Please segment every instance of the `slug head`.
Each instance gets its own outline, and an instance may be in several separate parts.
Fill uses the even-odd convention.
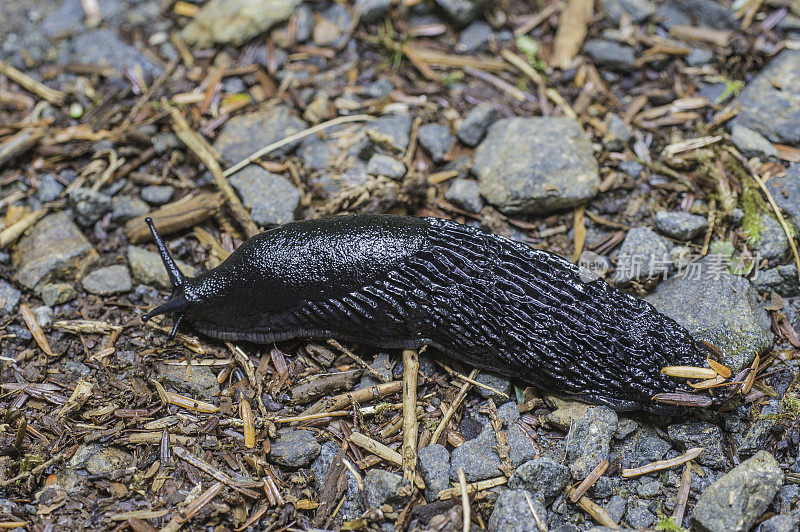
[[[142,320],[146,322],[154,316],[172,313],[175,314],[174,324],[170,335],[170,339],[174,338],[177,332],[185,311],[189,308],[189,302],[184,292],[184,288],[186,284],[186,278],[180,270],[157,231],[151,218],[147,217],[145,220],[149,227],[163,263],[167,271],[172,287],[172,293],[170,299],[165,303],[159,306],[142,316]]]

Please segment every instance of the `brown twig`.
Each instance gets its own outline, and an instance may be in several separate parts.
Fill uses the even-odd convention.
[[[416,411],[418,375],[419,367],[418,355],[415,349],[403,350],[404,373],[403,378],[403,438],[402,457],[404,477],[413,483],[416,475],[417,457],[418,425]]]
[[[191,129],[185,119],[177,109],[169,106],[169,111],[173,121],[173,129],[178,137],[205,165],[211,174],[217,186],[226,197],[233,215],[248,237],[256,236],[260,231],[225,176],[214,154],[214,150],[201,135]]]
[[[24,88],[36,94],[42,98],[55,105],[62,105],[66,98],[66,94],[61,91],[50,88],[35,80],[4,61],[0,59],[0,73],[6,76]]]
[[[463,532],[469,532],[471,528],[471,508],[467,489],[467,485],[464,472],[462,468],[458,466],[457,473],[459,483],[462,507]]]
[[[453,415],[454,415],[455,411],[463,400],[471,386],[470,382],[466,381],[462,386],[455,398],[441,419],[431,440],[432,443],[438,443],[439,439]],[[478,369],[473,369],[468,377],[473,380],[479,371]]]
[[[656,471],[673,467],[690,461],[695,459],[702,453],[704,449],[700,447],[687,450],[684,454],[669,460],[656,461],[638,468],[628,469],[623,469],[622,473],[622,477],[627,478],[638,476]]]
[[[692,478],[691,471],[691,464],[686,463],[676,497],[673,513],[673,521],[680,526],[683,521],[690,491]]]

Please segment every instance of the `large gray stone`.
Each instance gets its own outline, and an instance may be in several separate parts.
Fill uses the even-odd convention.
[[[661,312],[672,318],[687,329],[696,339],[708,341],[722,350],[724,354],[723,363],[736,372],[751,362],[756,354],[762,354],[771,347],[773,339],[770,318],[758,300],[758,294],[747,279],[730,274],[727,270],[727,264],[717,256],[711,255],[690,265],[681,275],[659,284],[656,289],[643,298]]]
[[[654,13],[654,4],[648,0],[603,0],[602,7],[604,14],[615,23],[619,23],[624,15],[627,15],[632,23],[638,23],[644,20]]]
[[[270,459],[283,466],[296,468],[308,466],[313,459],[319,455],[321,448],[312,432],[305,430],[292,430],[292,431],[281,434],[271,443],[270,455]]]
[[[418,465],[420,473],[425,483],[425,490],[424,494],[427,501],[431,502],[437,499],[440,492],[449,487],[450,458],[450,454],[444,446],[439,444],[431,444],[420,450],[418,457]]]
[[[519,466],[509,478],[508,485],[509,489],[525,489],[533,493],[546,504],[550,503],[561,491],[569,481],[570,477],[569,468],[548,457],[540,457],[526,462]]]
[[[767,214],[763,214],[760,218],[760,230],[758,234],[758,238],[753,247],[757,253],[759,260],[764,259],[769,260],[783,258],[787,253],[789,249],[789,242],[782,227],[776,219]]]
[[[472,482],[495,477],[501,474],[501,460],[496,450],[497,441],[495,432],[490,423],[486,423],[478,436],[466,442],[453,450],[451,454],[450,469],[450,480],[457,480],[457,470],[461,466],[468,482]],[[506,430],[506,434],[509,446],[509,456],[512,467],[516,467],[525,462],[535,457],[536,451],[529,437],[520,429],[515,420],[506,420],[511,422]],[[502,420],[503,413],[499,411]],[[517,418],[519,413],[517,409]]]
[[[730,123],[731,127],[738,125],[746,127],[761,134],[771,141],[791,145],[800,145],[800,50],[784,50],[765,67],[744,89],[733,103],[740,112]]]
[[[765,451],[759,451],[755,456],[743,462],[703,491],[692,514],[692,519],[699,530],[713,532],[747,532],[767,509],[783,484],[783,473],[779,464],[771,454]]]
[[[396,507],[402,507],[407,501],[411,494],[411,485],[409,481],[401,476],[391,472],[379,469],[370,469],[364,477],[364,490],[368,505],[372,508],[379,508],[384,505],[390,505]]]
[[[245,158],[265,146],[306,128],[306,123],[298,117],[286,105],[277,105],[266,109],[234,117],[227,121],[214,144],[226,164],[233,164]],[[272,152],[270,156],[277,156],[289,153],[297,147],[299,141],[287,145]]]
[[[134,279],[140,283],[157,287],[167,291],[172,289],[168,274],[158,253],[137,246],[129,245],[127,249],[127,256],[129,265]],[[188,264],[179,260],[175,260],[179,268],[184,274],[191,276],[195,274],[195,269]]]
[[[568,442],[567,449],[567,459],[570,471],[574,479],[581,480],[587,476],[599,463],[608,458],[610,443],[617,426],[618,420],[616,413],[612,410],[604,406],[597,406],[589,409],[585,415],[573,424],[567,437]]]
[[[500,532],[527,532],[539,530],[531,506],[541,520],[546,522],[547,513],[541,503],[528,491],[521,489],[517,490],[506,490],[497,498],[494,508],[489,520],[489,530]]]
[[[708,227],[708,222],[705,217],[681,211],[674,212],[664,211],[656,212],[655,221],[656,228],[662,233],[670,237],[680,240],[691,240],[700,235],[705,233]]]
[[[160,363],[156,368],[159,381],[169,388],[181,393],[188,393],[191,397],[207,401],[217,401],[220,387],[215,374],[211,370],[208,366],[192,366],[188,372],[186,366]]]
[[[697,459],[698,463],[713,468],[724,468],[727,464],[727,460],[723,445],[724,441],[722,431],[719,427],[707,422],[688,422],[679,424],[669,425],[668,430],[670,439],[681,444],[686,448],[703,447],[703,452]]]
[[[566,117],[539,117],[529,118],[515,117],[495,122],[475,152],[473,171],[478,177],[481,192],[485,199],[505,213],[538,213],[571,207],[584,202],[595,196],[599,186],[599,172],[590,141],[578,123]]]
[[[282,176],[270,172],[258,166],[251,165],[238,172],[229,179],[230,184],[235,188],[241,198],[244,205],[249,209],[253,221],[260,226],[278,225],[290,222],[295,220],[295,215],[300,203],[301,193],[291,182]]]
[[[615,277],[616,283],[626,283],[637,279],[655,277],[669,271],[672,264],[672,259],[665,240],[647,227],[637,227],[628,231],[619,252]]]
[[[123,265],[114,265],[94,270],[83,278],[82,283],[85,290],[90,293],[103,296],[127,292],[132,289],[132,283],[130,274],[127,267]]]
[[[21,291],[17,289],[0,277],[0,310],[5,315],[11,314],[15,309],[21,297]]]
[[[800,227],[800,163],[794,163],[788,167],[783,177],[774,177],[767,181],[767,187],[776,202],[781,209],[789,218],[794,223],[795,227]]]
[[[26,288],[33,289],[38,285],[53,280],[71,280],[82,275],[86,270],[96,263],[99,257],[97,253],[86,238],[72,221],[67,210],[44,217],[19,242],[13,257],[13,262],[16,269],[14,279]]]
[[[78,62],[99,65],[106,65],[111,67],[116,71],[117,75],[121,77],[124,68],[132,68],[140,67],[144,75],[149,78],[157,77],[162,71],[161,67],[152,61],[135,47],[122,42],[113,31],[106,29],[98,29],[79,33],[73,41],[73,54]]]
[[[465,26],[475,19],[486,4],[487,0],[435,0],[437,5],[442,9],[453,23],[458,26]]]
[[[215,43],[229,43],[238,45],[267,30],[274,25],[288,19],[301,2],[301,0],[210,0],[198,12],[182,31],[182,36],[189,44],[203,47],[207,47]]]

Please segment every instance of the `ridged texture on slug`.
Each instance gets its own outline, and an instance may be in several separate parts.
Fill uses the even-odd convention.
[[[642,409],[666,413],[676,409],[650,401],[654,394],[675,391],[679,381],[661,374],[660,368],[671,365],[703,365],[704,357],[687,331],[647,303],[615,289],[603,281],[582,282],[576,266],[551,253],[444,220],[377,216],[373,217],[340,217],[331,243],[325,244],[330,222],[305,222],[276,229],[247,242],[219,268],[187,281],[186,298],[195,303],[185,316],[200,331],[218,338],[264,343],[299,337],[330,337],[388,347],[416,347],[427,343],[460,360],[563,395],[573,396],[621,410]],[[285,260],[264,259],[270,253],[277,254]],[[325,227],[321,234],[314,234],[315,223]],[[304,233],[303,245],[292,244]],[[299,269],[299,273],[284,263],[288,260]]]

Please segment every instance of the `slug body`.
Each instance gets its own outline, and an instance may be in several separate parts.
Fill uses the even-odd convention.
[[[678,365],[702,366],[706,358],[688,331],[647,303],[614,288],[601,279],[583,282],[576,266],[554,254],[446,220],[382,215],[355,215],[291,223],[250,238],[217,267],[194,278],[183,278],[154,229],[154,236],[175,287],[171,299],[145,316],[174,313],[203,333],[213,338],[267,343],[297,338],[334,338],[389,348],[417,348],[427,344],[460,361],[523,381],[549,391],[622,410],[643,409],[658,413],[671,413],[677,409],[651,401],[653,394],[677,391],[680,381],[659,373],[662,367]]]

